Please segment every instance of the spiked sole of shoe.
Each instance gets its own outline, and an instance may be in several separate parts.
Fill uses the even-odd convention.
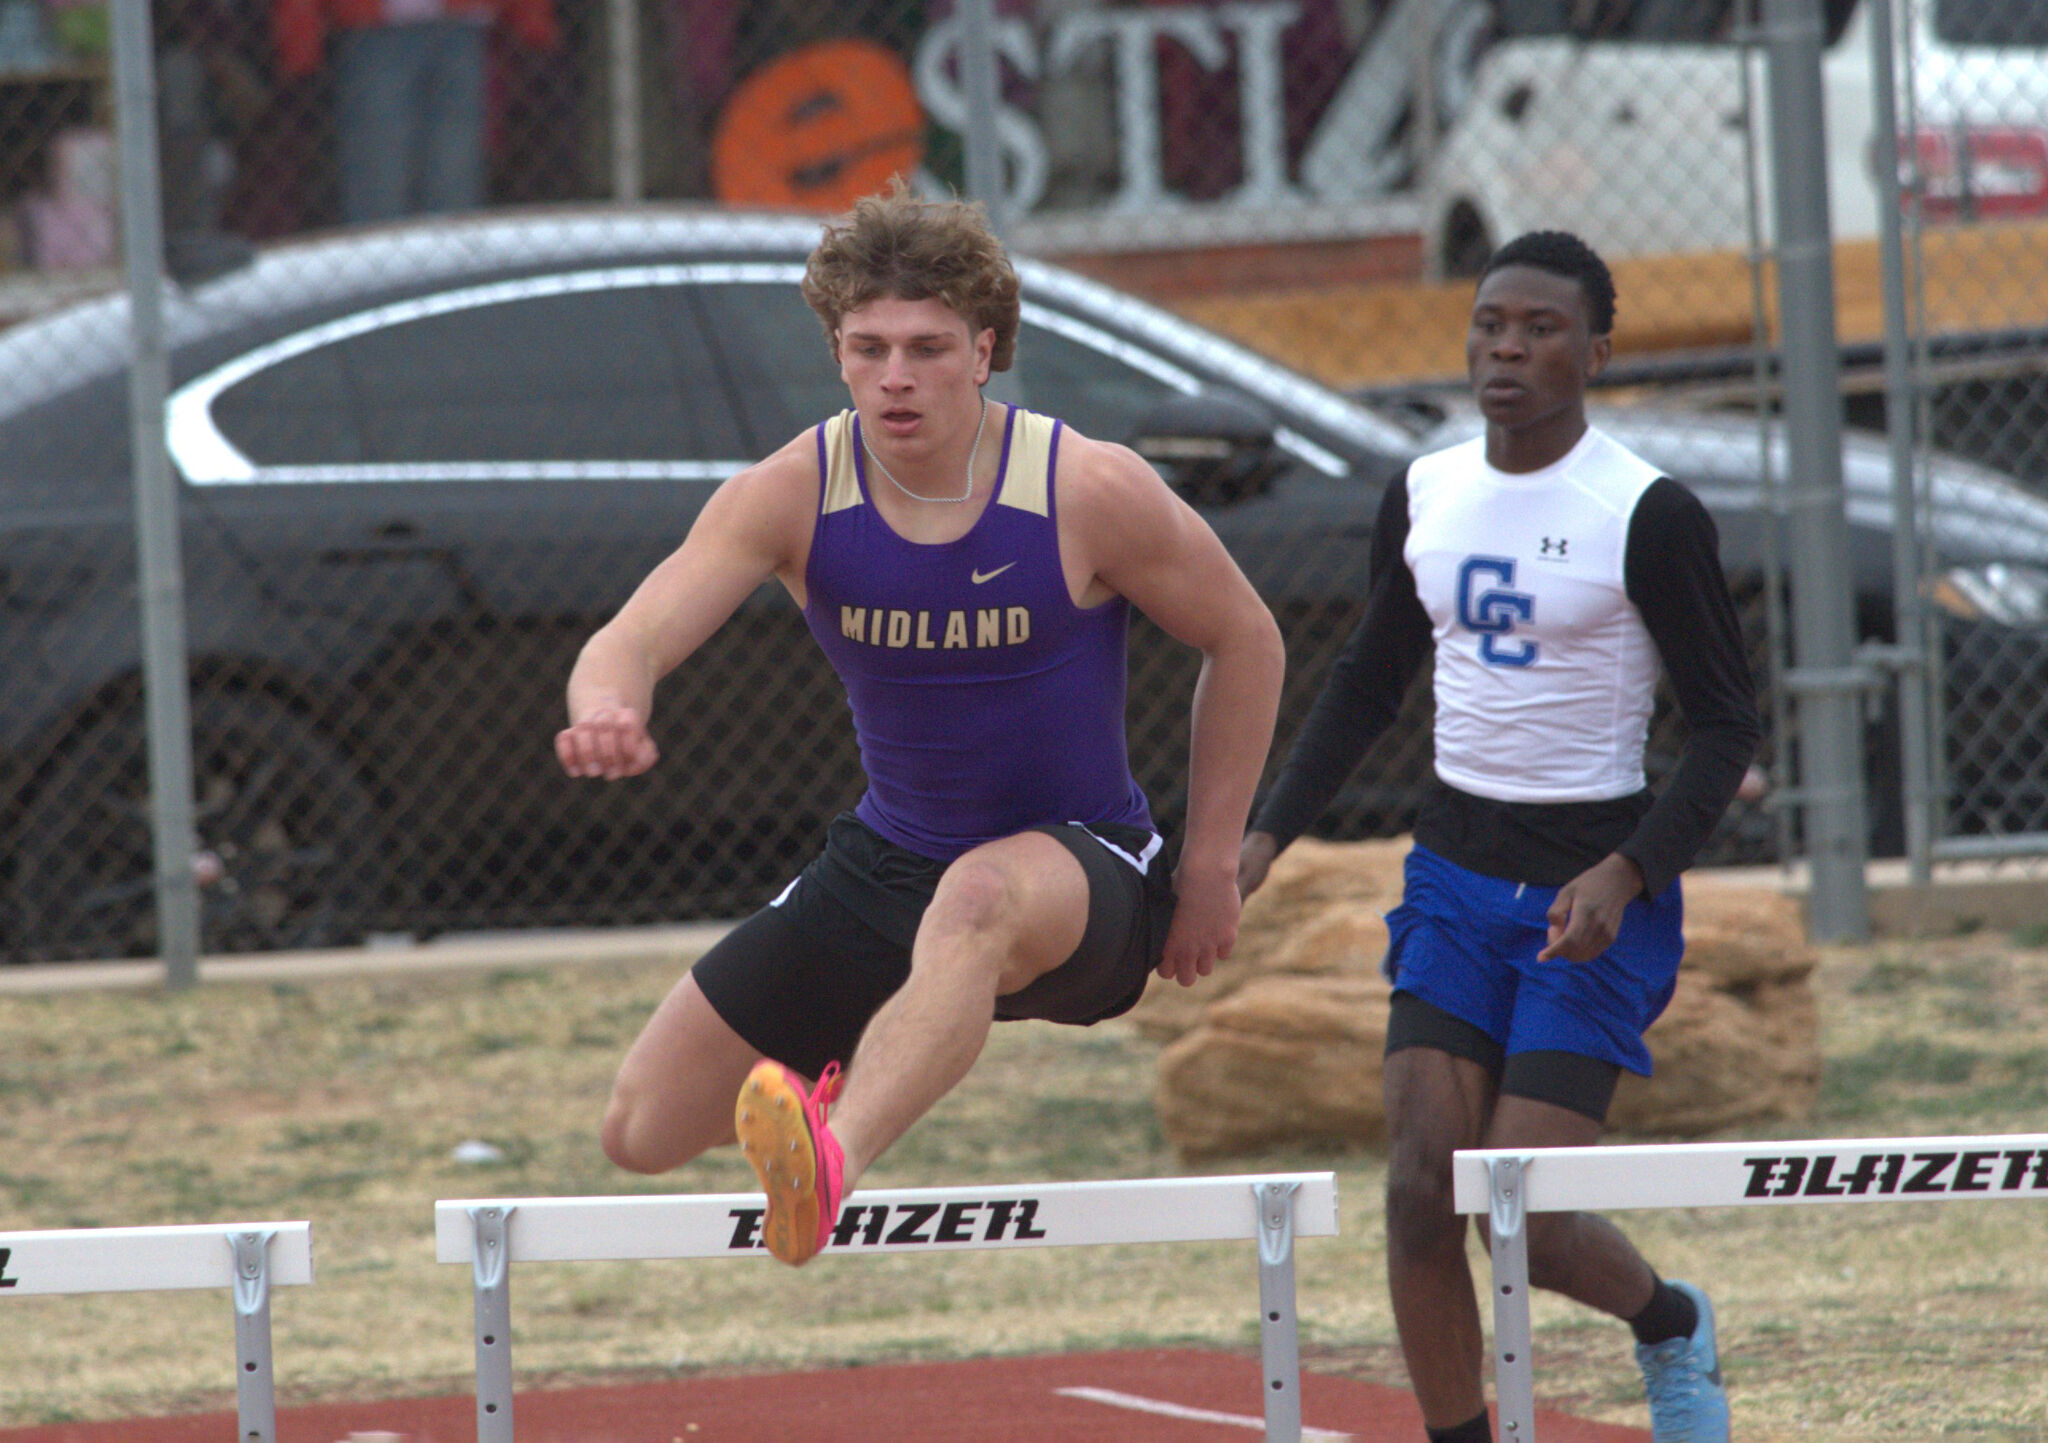
[[[816,1253],[819,1213],[816,1152],[797,1093],[783,1075],[758,1072],[744,1082],[735,1109],[735,1127],[743,1153],[755,1171],[768,1201],[761,1234],[772,1255],[789,1265],[802,1265]]]

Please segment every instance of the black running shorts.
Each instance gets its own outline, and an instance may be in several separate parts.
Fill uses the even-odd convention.
[[[847,1063],[868,1021],[908,978],[913,938],[947,865],[894,845],[848,813],[832,822],[824,850],[775,901],[739,925],[696,963],[692,973],[712,1007],[751,1047],[813,1079],[832,1061]],[[1159,849],[1139,868],[1152,834],[1139,828],[1048,825],[1036,829],[1064,844],[1080,863],[1089,882],[1089,913],[1081,944],[1064,964],[996,1002],[995,1020],[1033,1018],[1084,1026],[1119,1015],[1135,1005],[1161,956],[1174,905],[1168,867]]]
[[[1611,1061],[1558,1050],[1533,1050],[1508,1054],[1502,1045],[1477,1026],[1409,992],[1397,989],[1392,996],[1385,1047],[1388,1055],[1408,1047],[1427,1047],[1478,1063],[1494,1076],[1500,1093],[1557,1105],[1604,1124],[1622,1068]]]

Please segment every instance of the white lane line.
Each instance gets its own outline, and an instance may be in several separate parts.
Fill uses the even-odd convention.
[[[1056,1394],[1174,1418],[1240,1427],[1263,1432],[1266,1426],[1264,1419],[1191,1407],[1106,1389],[1087,1387],[1068,1387],[1055,1390]],[[1304,1427],[1301,1438],[1319,1443],[1348,1443],[1352,1434]]]

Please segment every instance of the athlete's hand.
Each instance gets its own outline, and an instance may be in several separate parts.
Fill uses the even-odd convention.
[[[1641,894],[1645,881],[1635,862],[1616,852],[1561,887],[1547,913],[1549,943],[1536,957],[1540,963],[1561,957],[1573,963],[1588,963],[1610,948],[1618,934],[1626,906]]]
[[[1159,976],[1176,980],[1184,987],[1209,974],[1218,960],[1229,957],[1237,934],[1241,901],[1233,873],[1226,870],[1194,870],[1184,866],[1175,872],[1176,909],[1158,970]]]
[[[1279,850],[1274,835],[1261,831],[1251,831],[1246,834],[1242,842],[1237,871],[1237,886],[1242,900],[1248,900],[1264,883]]]
[[[558,759],[569,776],[615,780],[639,775],[650,769],[659,758],[659,750],[647,731],[645,719],[633,708],[622,707],[598,709],[557,734],[555,742]]]

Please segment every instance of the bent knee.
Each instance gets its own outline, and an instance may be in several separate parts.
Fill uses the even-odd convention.
[[[629,1172],[652,1175],[670,1171],[726,1138],[722,1136],[695,1137],[653,1099],[638,1098],[622,1089],[615,1092],[607,1107],[599,1132],[603,1154],[615,1165]]]
[[[600,1130],[601,1145],[606,1158],[617,1167],[634,1173],[653,1174],[667,1170],[653,1146],[639,1114],[630,1104],[615,1096],[607,1107]]]
[[[999,938],[1016,932],[1020,901],[1012,876],[1001,866],[970,855],[955,862],[942,876],[924,916],[920,931],[936,937],[948,935]]]

